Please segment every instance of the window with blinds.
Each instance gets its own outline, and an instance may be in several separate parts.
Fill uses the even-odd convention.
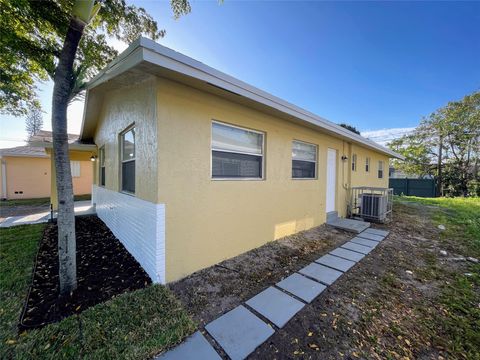
[[[212,137],[211,148],[212,164],[211,173],[213,179],[263,179],[264,134],[261,132],[217,122],[212,122]]]
[[[99,183],[101,186],[105,186],[105,148],[104,146],[99,149]]]
[[[378,178],[383,178],[384,176],[384,162],[382,161],[378,161]]]
[[[301,141],[294,140],[292,143],[292,179],[316,179],[317,159],[317,146],[313,144],[306,143]]]
[[[131,126],[120,134],[120,140],[121,152],[120,156],[121,164],[121,191],[133,194],[135,193],[135,127]]]

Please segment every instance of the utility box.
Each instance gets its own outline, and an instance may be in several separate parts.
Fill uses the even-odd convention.
[[[348,216],[360,218],[372,222],[388,222],[391,218],[393,202],[393,189],[368,187],[352,187],[348,207]]]

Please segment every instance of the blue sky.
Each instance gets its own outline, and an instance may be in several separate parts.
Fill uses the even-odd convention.
[[[220,6],[218,2],[192,1],[192,13],[174,21],[167,1],[133,1],[138,5],[145,7],[167,32],[161,43],[337,123],[348,122],[363,131],[383,129],[368,135],[392,134],[384,129],[414,127],[421,119],[450,100],[458,99],[480,88],[480,2],[314,2],[232,1],[226,0]],[[15,140],[25,138],[23,119],[0,116],[0,147],[16,146]],[[44,84],[41,98],[45,112],[45,129],[50,129],[51,84]],[[69,130],[78,134],[81,120],[82,104],[76,102],[69,113]],[[121,50],[126,45],[116,43]]]

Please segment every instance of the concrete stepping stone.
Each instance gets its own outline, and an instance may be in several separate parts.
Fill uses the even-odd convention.
[[[206,325],[205,329],[218,343],[232,360],[240,360],[245,358],[272,335],[274,331],[272,327],[268,325],[243,306],[241,305],[232,310]]]
[[[376,229],[372,228],[369,228],[364,231],[370,233],[377,235],[383,236],[386,237],[389,233],[389,231],[385,230]]]
[[[337,270],[344,272],[348,271],[351,267],[355,265],[355,261],[348,260],[335,256],[328,254],[327,254],[314,261],[316,262],[323,265],[328,266]]]
[[[383,240],[384,238],[384,236],[374,234],[370,233],[363,232],[359,234],[358,233],[357,237],[365,238],[366,239],[375,241],[379,242]]]
[[[310,277],[325,284],[330,285],[336,280],[343,274],[341,271],[335,270],[325,266],[313,262],[300,270],[299,269],[299,273]]]
[[[373,250],[371,249],[373,248],[362,245],[354,243],[350,241],[341,246],[342,248],[358,252],[366,255],[367,254]]]
[[[364,238],[356,237],[350,240],[350,241],[354,243],[358,244],[372,248],[374,248],[380,243],[375,241],[366,239]]]
[[[284,326],[294,315],[304,307],[304,303],[301,302],[281,291],[273,287],[269,287],[246,302],[247,304],[259,313],[264,316],[273,323],[280,328]]]
[[[297,273],[295,273],[287,277],[275,285],[285,290],[303,300],[309,303],[319,295],[322,291],[326,289],[326,286],[310,279]]]
[[[197,331],[185,341],[181,344],[175,348],[159,356],[154,358],[154,360],[193,360],[197,359],[214,360],[221,360],[221,358],[210,344],[201,333]]]
[[[357,262],[361,260],[365,255],[360,253],[342,248],[338,248],[330,252],[330,254],[333,255],[344,258],[348,260],[354,261]]]
[[[344,230],[353,232],[358,234],[366,229],[370,226],[370,223],[362,221],[352,219],[348,219],[337,217],[335,218],[331,218],[327,222],[328,225]]]

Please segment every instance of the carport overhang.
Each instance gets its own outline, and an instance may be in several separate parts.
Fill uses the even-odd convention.
[[[191,58],[160,45],[149,39],[139,38],[134,42],[91,81],[87,84],[84,113],[80,137],[80,141],[87,142],[92,142],[105,95],[108,91],[130,85],[152,76],[157,76],[169,79],[218,96],[291,122],[299,124],[336,137],[350,143],[357,144],[392,158],[405,160],[403,156],[366,138],[305,110],[219,71]]]

